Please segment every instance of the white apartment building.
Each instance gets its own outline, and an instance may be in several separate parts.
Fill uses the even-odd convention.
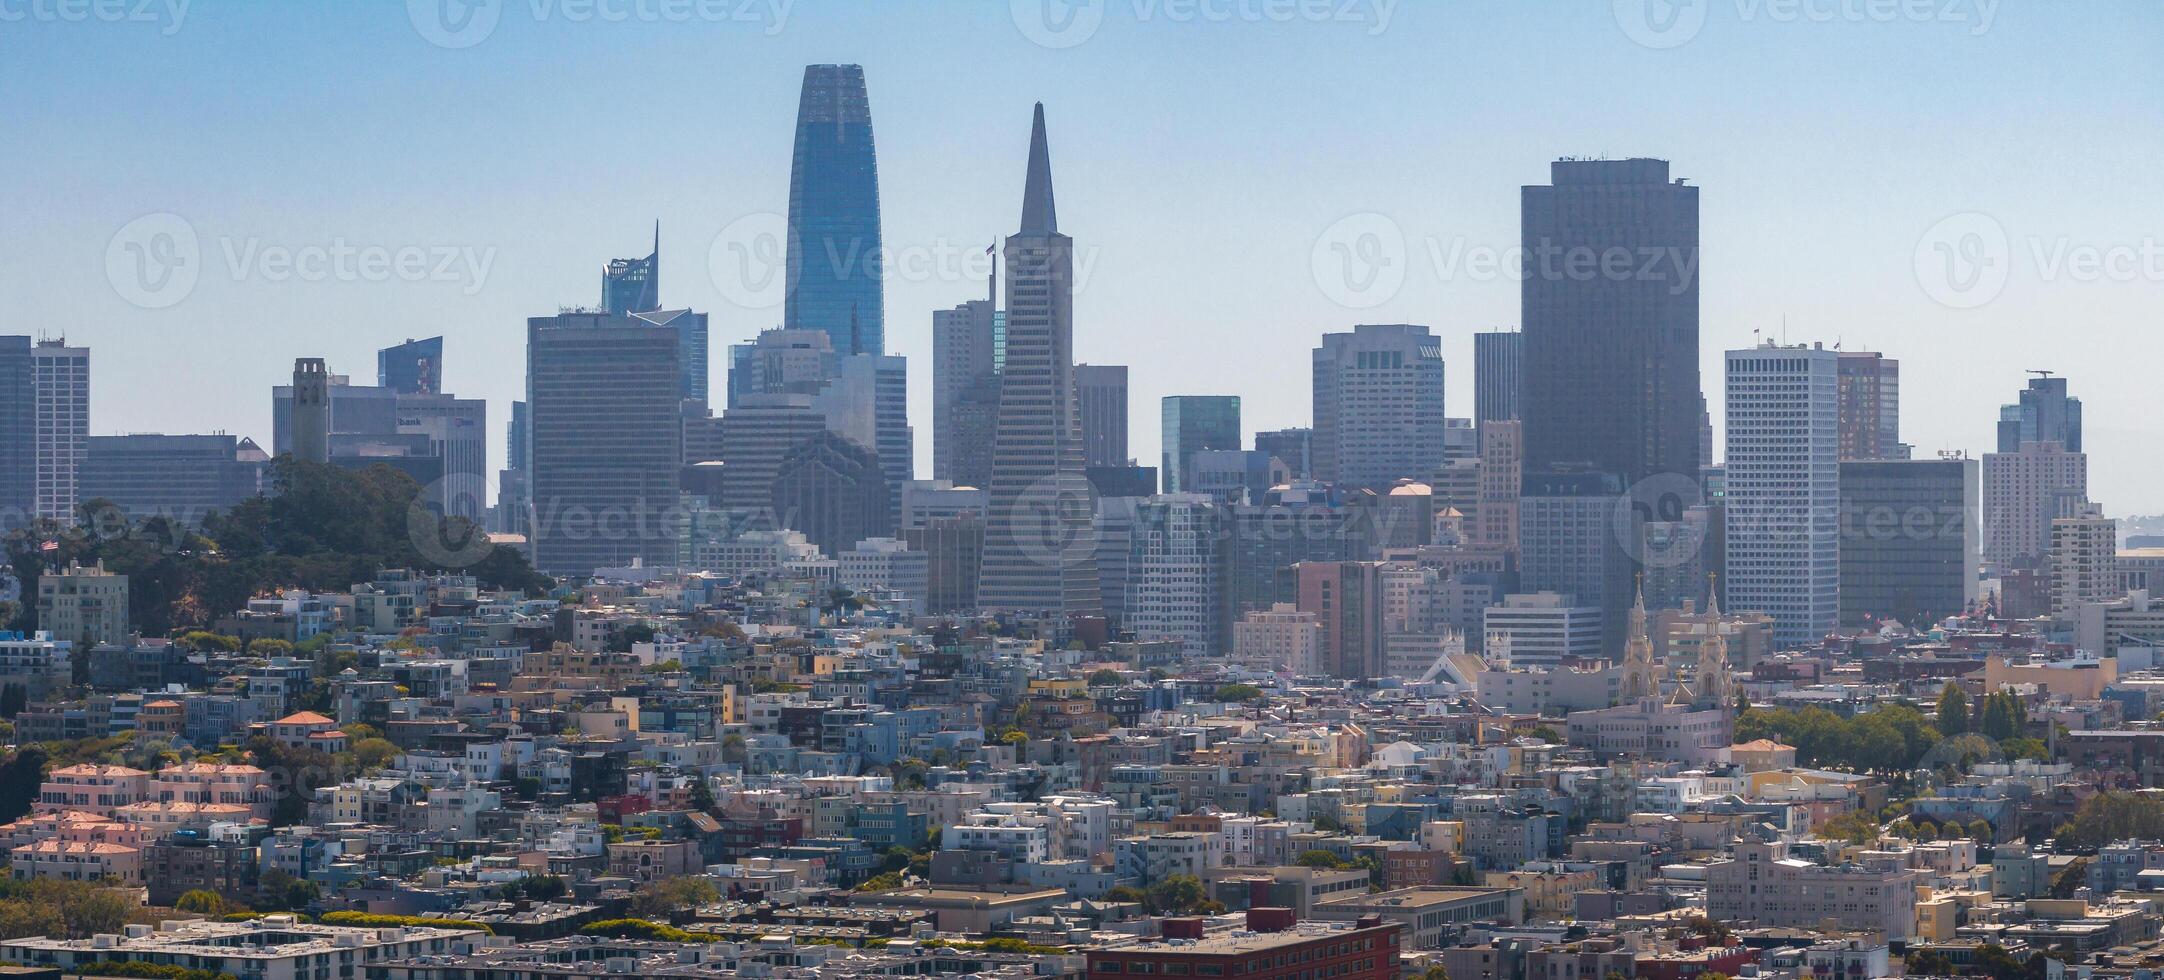
[[[1726,594],[1729,607],[1773,616],[1777,644],[1808,643],[1839,626],[1839,352],[1817,346],[1779,346],[1769,342],[1754,348],[1726,352]]]
[[[2115,520],[2104,516],[2099,505],[2086,502],[2077,514],[2052,521],[2052,545],[2050,557],[2053,589],[2053,615],[2063,620],[2072,619],[2082,605],[2106,602],[2121,596],[2116,559],[2117,526]]]
[[[1234,627],[1233,647],[1235,662],[1254,669],[1289,673],[1298,676],[1322,673],[1323,630],[1315,614],[1301,611],[1292,603],[1275,603],[1270,609],[1249,611]]]
[[[837,554],[837,578],[841,585],[854,591],[889,590],[899,594],[912,605],[913,611],[921,612],[927,594],[929,578],[929,559],[926,553],[912,550],[900,539],[873,536],[859,541],[852,550]]]
[[[78,472],[86,452],[89,410],[89,348],[67,346],[64,340],[40,340],[33,349],[35,441],[35,487],[34,516],[62,520],[72,519],[77,502]]]
[[[1123,624],[1141,640],[1177,640],[1185,656],[1212,657],[1223,655],[1222,570],[1226,565],[1219,557],[1228,540],[1222,532],[1222,512],[1213,497],[1205,494],[1166,494],[1151,498],[1137,506],[1130,547]]]
[[[1753,919],[1761,927],[1790,928],[1819,928],[1830,919],[1846,929],[1878,933],[1890,940],[1903,940],[1914,934],[1917,872],[1902,866],[1823,866],[1787,856],[1786,843],[1748,841],[1735,844],[1730,858],[1707,864],[1707,916],[1721,920]]]
[[[1602,649],[1602,611],[1598,606],[1578,605],[1573,597],[1552,592],[1507,595],[1501,604],[1487,608],[1484,615],[1484,628],[1489,639],[1487,651],[1506,651],[1511,667],[1553,667],[1566,657],[1599,657]]]

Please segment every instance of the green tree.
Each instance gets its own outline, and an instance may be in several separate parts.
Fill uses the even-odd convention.
[[[703,877],[683,876],[650,882],[635,892],[629,910],[635,915],[647,918],[660,918],[678,910],[713,904],[720,900],[720,892],[711,880]]]
[[[0,687],[0,717],[11,720],[18,716],[27,705],[27,693],[24,686],[16,683],[8,683]]]
[[[862,893],[895,891],[903,888],[905,884],[901,874],[892,870],[874,875],[856,886],[853,890]]]
[[[1215,692],[1215,700],[1222,702],[1243,702],[1255,700],[1263,696],[1262,690],[1254,685],[1235,683],[1220,686]]]
[[[2164,802],[2141,794],[2113,792],[2102,792],[2083,802],[2070,824],[2060,830],[2059,839],[2078,846],[2099,847],[2117,840],[2164,837]]]
[[[2014,695],[2007,692],[1996,692],[1986,696],[1981,733],[1994,740],[2003,741],[2017,737],[2019,724]]]
[[[37,745],[27,745],[19,748],[0,764],[0,823],[11,822],[29,813],[41,790],[48,759],[45,749]]]
[[[1200,910],[1208,899],[1201,881],[1193,875],[1172,874],[1152,884],[1145,890],[1150,904],[1158,914],[1171,915],[1185,914]]]
[[[1957,683],[1948,680],[1937,703],[1937,726],[1941,733],[1947,736],[1961,735],[1969,731],[1970,711],[1967,697]]]
[[[214,917],[226,914],[229,910],[223,898],[214,892],[202,889],[193,889],[182,894],[175,902],[174,907],[177,911],[201,914]]]
[[[1994,839],[1994,833],[1990,823],[1980,818],[1970,820],[1966,828],[1966,837],[1982,844],[1990,844]]]
[[[1337,869],[1345,867],[1346,863],[1333,852],[1321,849],[1313,849],[1302,852],[1295,859],[1295,864],[1302,867],[1328,869]]]
[[[1095,671],[1088,675],[1087,684],[1091,687],[1116,687],[1122,685],[1124,680],[1121,674],[1116,670],[1109,668],[1104,668]]]

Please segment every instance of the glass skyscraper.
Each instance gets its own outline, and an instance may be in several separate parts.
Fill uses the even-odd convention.
[[[611,314],[624,315],[650,312],[660,309],[658,286],[658,219],[655,224],[653,249],[645,258],[620,258],[612,260],[605,266],[602,288],[602,307]]]
[[[400,394],[434,394],[442,392],[443,338],[439,336],[420,340],[410,339],[401,344],[378,350],[378,386],[391,389]]]
[[[791,329],[816,329],[828,333],[837,352],[884,354],[883,269],[876,157],[863,69],[857,65],[810,65],[805,69],[796,131],[789,198],[784,326]]]
[[[1188,491],[1191,481],[1191,469],[1194,453],[1204,450],[1238,450],[1242,448],[1241,408],[1239,396],[1167,396],[1162,399],[1161,476],[1164,491],[1168,493]]]

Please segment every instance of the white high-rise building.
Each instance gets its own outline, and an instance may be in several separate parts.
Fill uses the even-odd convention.
[[[1513,667],[1553,667],[1566,657],[1594,659],[1602,655],[1602,611],[1598,606],[1581,604],[1575,597],[1551,592],[1506,595],[1503,603],[1488,607],[1483,616],[1490,662],[1507,663]]]
[[[1164,494],[1137,505],[1131,541],[1123,624],[1141,640],[1178,639],[1187,656],[1215,657],[1224,654],[1225,599],[1223,546],[1228,536],[1221,532],[1222,510],[1208,494]]]
[[[1426,479],[1446,457],[1446,418],[1444,408],[1444,368],[1439,341],[1426,326],[1360,324],[1351,332],[1327,334],[1313,353],[1313,469],[1317,480],[1386,489],[1401,478]]]
[[[1776,643],[1806,643],[1836,628],[1839,614],[1839,352],[1815,347],[1766,345],[1726,353],[1726,594],[1729,607],[1773,616]]]
[[[2051,567],[2053,578],[2053,615],[2063,620],[2072,620],[2084,605],[2104,603],[2121,597],[2124,593],[2118,586],[2116,554],[2117,530],[2116,521],[2103,515],[2100,505],[2085,502],[2077,514],[2052,521]]]
[[[838,580],[843,586],[856,591],[889,590],[899,593],[915,612],[923,612],[928,589],[929,563],[927,553],[909,549],[903,541],[894,538],[874,537],[858,541],[852,550],[837,553]]]
[[[77,501],[77,475],[85,454],[88,431],[89,399],[89,348],[67,346],[64,340],[42,340],[33,349],[35,401],[35,438],[34,517],[66,521],[72,517]]]

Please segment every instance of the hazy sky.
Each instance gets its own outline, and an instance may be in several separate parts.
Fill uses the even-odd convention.
[[[1471,333],[1518,323],[1518,284],[1506,273],[1518,235],[1518,190],[1562,155],[1661,156],[1702,189],[1704,382],[1719,416],[1720,350],[1751,344],[1754,330],[1884,351],[1903,361],[1903,437],[1920,451],[1990,449],[1996,411],[2037,367],[2062,372],[2085,401],[2092,495],[2120,515],[2164,510],[2164,456],[2156,452],[2164,186],[2164,6],[2150,0],[1770,0],[1493,2],[1228,0],[837,2],[833,0],[414,0],[410,3],[0,0],[0,74],[11,172],[0,206],[0,333],[61,334],[93,348],[93,433],[232,431],[269,443],[269,392],[305,354],[373,384],[375,348],[409,337],[445,335],[448,389],[489,400],[492,466],[523,377],[523,318],[597,300],[601,264],[644,252],[654,218],[662,219],[662,299],[712,313],[715,391],[723,387],[723,348],[779,321],[778,293],[747,284],[734,260],[785,211],[793,116],[804,63],[864,64],[881,160],[890,351],[909,356],[920,471],[928,476],[930,312],[982,294],[978,252],[1017,224],[1031,101],[1046,102],[1062,226],[1081,250],[1075,345],[1083,361],[1132,364],[1132,453],[1155,461],[1160,395],[1241,394],[1249,432],[1309,422],[1309,352],[1320,334],[1363,322],[1428,323],[1444,337],[1451,414],[1471,414]]]

